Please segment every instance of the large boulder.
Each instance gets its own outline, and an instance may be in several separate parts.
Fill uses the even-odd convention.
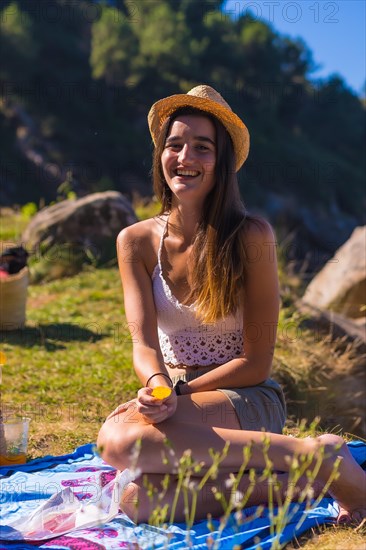
[[[116,254],[115,242],[118,234],[123,228],[136,222],[137,219],[131,204],[121,193],[114,191],[91,194],[80,199],[66,200],[45,208],[40,211],[34,216],[22,235],[22,242],[33,255],[48,256],[55,261],[60,258],[65,256],[65,252],[80,255],[91,258],[97,263],[103,263],[115,258]]]
[[[308,286],[303,297],[303,302],[319,309],[328,309],[352,318],[360,318],[365,316],[366,290],[366,226],[356,228],[345,244],[338,249],[332,259],[328,261],[324,267],[314,278]]]
[[[286,268],[288,272],[296,273],[300,272],[303,279],[309,281],[322,269],[327,261],[332,258],[339,247],[349,239],[353,231],[360,223],[356,218],[345,213],[333,202],[326,208],[320,205],[309,206],[300,204],[296,197],[289,195],[282,195],[270,192],[266,196],[262,208],[259,212],[270,220],[275,227],[282,257],[286,264]]]

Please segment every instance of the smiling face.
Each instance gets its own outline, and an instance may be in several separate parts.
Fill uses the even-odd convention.
[[[209,118],[199,115],[180,115],[172,123],[166,139],[161,158],[163,172],[166,182],[173,194],[173,201],[184,201],[188,199],[197,203],[202,203],[215,184],[216,144],[215,127]]]

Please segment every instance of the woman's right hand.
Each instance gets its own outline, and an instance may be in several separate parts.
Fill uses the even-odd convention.
[[[136,398],[133,399],[116,407],[116,409],[110,413],[106,420],[108,420],[130,409],[132,414],[138,413],[142,415],[145,421],[150,424],[156,424],[165,420],[174,414],[177,406],[177,395],[173,389],[169,397],[162,399],[158,399],[152,395],[153,388],[145,387],[139,390]],[[130,416],[131,420],[134,417]]]
[[[143,416],[147,423],[156,424],[165,420],[173,415],[177,406],[177,395],[173,389],[171,393],[166,399],[159,399],[153,396],[152,393],[154,388],[148,387],[143,387],[138,392],[136,402],[138,412]]]

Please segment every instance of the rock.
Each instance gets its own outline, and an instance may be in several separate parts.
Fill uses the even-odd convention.
[[[92,194],[76,200],[66,200],[45,208],[40,211],[34,216],[22,235],[22,242],[32,254],[39,254],[44,257],[51,249],[54,260],[56,254],[54,250],[63,251],[63,257],[68,252],[77,250],[82,254],[93,258],[96,263],[103,263],[116,257],[115,243],[117,235],[121,229],[136,222],[137,219],[131,204],[121,193],[114,191],[105,192]]]
[[[310,207],[301,205],[296,197],[290,195],[284,196],[272,192],[267,194],[261,214],[268,218],[275,227],[282,257],[287,265],[287,269],[295,273],[301,272],[302,278],[310,281],[334,254],[341,245],[351,236],[352,232],[360,223],[357,219],[343,212],[332,202],[327,210],[321,205]]]
[[[326,208],[320,205],[314,205],[310,207],[303,204],[293,195],[284,196],[272,192],[267,194],[264,204],[263,214],[269,217],[272,222],[275,226],[283,227],[288,234],[290,232],[300,236],[299,248],[297,256],[304,256],[304,250],[308,251],[307,244],[311,244],[316,247],[319,252],[328,252],[332,254],[349,238],[353,231],[360,223],[356,218],[340,210],[337,205],[333,202]],[[302,240],[304,240],[304,247],[301,247]]]
[[[311,241],[317,245],[318,249],[333,253],[351,236],[352,232],[357,226],[357,220],[343,212],[339,209],[335,203],[329,205],[330,211],[321,208],[300,206],[298,215],[306,233],[307,232]]]
[[[351,342],[356,352],[362,354],[366,354],[366,317],[362,317],[357,319],[351,319],[333,311],[322,310],[299,300],[296,303],[297,309],[306,316],[300,325],[309,328],[314,331],[314,334],[320,337],[326,336],[332,341],[341,339],[344,345],[339,347],[347,347]]]
[[[303,302],[319,309],[328,309],[342,314],[347,317],[358,318],[365,316],[365,312],[362,306],[366,305],[366,225],[355,229],[346,243],[337,250],[335,254],[309,284],[303,297]]]

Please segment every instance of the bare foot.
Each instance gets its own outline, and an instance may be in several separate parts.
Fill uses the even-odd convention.
[[[333,434],[324,434],[317,438],[320,443],[324,445],[326,455],[322,467],[324,476],[323,480],[326,481],[327,475],[331,473],[330,468],[334,463],[335,458],[341,459],[337,469],[339,475],[338,479],[334,480],[329,489],[329,492],[336,501],[340,507],[337,522],[342,525],[360,524],[366,517],[366,474],[353,458],[345,442],[340,437]]]
[[[340,506],[338,515],[337,520],[337,524],[342,526],[359,525],[366,519],[366,509],[360,509],[349,511],[344,508]]]

